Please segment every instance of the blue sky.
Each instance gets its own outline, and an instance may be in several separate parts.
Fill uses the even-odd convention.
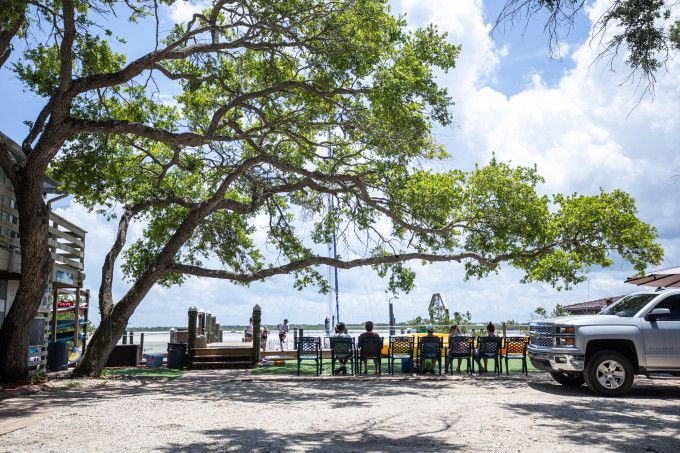
[[[587,45],[592,20],[602,8],[600,0],[579,20],[562,48],[561,59],[549,59],[546,38],[540,23],[531,23],[523,34],[522,27],[488,36],[501,2],[468,0],[391,0],[395,12],[405,14],[410,25],[419,26],[432,22],[449,33],[451,41],[464,46],[456,70],[440,77],[440,82],[448,87],[456,103],[453,126],[436,130],[436,135],[453,156],[434,168],[470,168],[476,162],[486,162],[494,152],[499,158],[526,165],[536,164],[546,179],[543,191],[593,193],[620,187],[637,197],[641,218],[656,225],[667,254],[663,267],[680,264],[680,234],[678,186],[672,175],[680,173],[678,109],[680,102],[680,80],[666,73],[659,74],[655,100],[646,99],[634,110],[636,96],[632,86],[619,86],[626,69],[619,60],[614,62],[615,73],[591,64],[598,50]],[[621,282],[632,273],[630,266],[619,261],[611,269],[591,271],[589,281],[568,292],[557,292],[545,284],[521,285],[518,273],[506,268],[484,280],[464,282],[461,267],[455,264],[440,264],[422,268],[417,265],[417,289],[410,295],[401,295],[394,305],[398,321],[425,314],[431,293],[441,292],[453,311],[470,311],[476,321],[527,320],[538,305],[547,307],[635,291]],[[254,303],[262,305],[264,322],[275,323],[286,316],[294,323],[321,322],[326,313],[326,298],[312,289],[296,292],[289,277],[279,277],[244,288],[223,281],[191,279],[181,287],[153,289],[130,321],[130,326],[183,324],[187,307],[192,303],[215,313],[223,323],[245,323]],[[370,270],[340,271],[341,318],[346,321],[387,320],[387,299],[384,282]],[[57,212],[87,229],[86,286],[97,292],[101,262],[113,239],[113,226],[67,199],[57,205]],[[21,121],[32,119],[44,101],[24,92],[12,73],[0,69],[0,95],[6,108],[0,110],[0,130],[21,142],[27,130]],[[152,48],[153,27],[115,23],[111,25],[129,39],[125,48],[132,58]],[[193,10],[190,3],[163,12],[166,23],[186,17]],[[118,272],[114,292],[117,297],[123,295],[127,285]],[[678,61],[670,62],[669,74],[678,73]],[[136,225],[137,235],[144,225]]]

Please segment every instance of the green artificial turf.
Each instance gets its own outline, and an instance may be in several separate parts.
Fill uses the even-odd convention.
[[[294,359],[286,360],[285,365],[281,366],[262,366],[255,368],[250,372],[254,375],[297,375],[297,361]],[[313,361],[303,361],[300,368],[301,375],[315,375],[315,366]],[[510,373],[519,374],[521,370],[521,361],[515,360],[509,360]],[[324,360],[322,371],[323,375],[331,375],[330,360]],[[395,361],[395,375],[401,374],[401,365],[400,361]],[[388,374],[387,360],[382,360],[382,374]],[[534,368],[528,361],[528,372],[541,372]],[[461,373],[465,374],[465,362],[461,362]],[[369,373],[373,373],[374,369],[372,363],[369,361]],[[491,360],[488,365],[492,371],[493,363]],[[505,375],[505,364],[503,361],[503,372]],[[445,370],[442,366],[442,374]],[[459,373],[454,371],[454,375]],[[454,368],[456,363],[454,360]]]
[[[182,370],[163,368],[150,368],[131,367],[127,368],[109,368],[104,370],[102,374],[103,377],[125,376],[140,377],[155,377],[176,378],[181,376],[187,371]]]

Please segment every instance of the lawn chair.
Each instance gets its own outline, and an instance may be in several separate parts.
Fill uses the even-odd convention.
[[[359,361],[358,366],[359,374],[363,373],[367,375],[368,369],[367,361],[371,359],[377,362],[376,370],[376,374],[381,374],[381,360],[382,356],[381,352],[383,343],[383,338],[376,336],[372,336],[363,338],[359,352]]]
[[[388,361],[388,367],[390,374],[394,374],[394,363],[395,359],[409,359],[413,364],[414,346],[414,338],[411,336],[392,336],[389,338]]]
[[[440,375],[442,370],[442,359],[443,339],[438,336],[425,336],[419,338],[418,345],[418,373],[422,373],[424,368],[424,361],[427,360],[437,361]]]
[[[317,337],[302,337],[298,339],[297,350],[297,359],[298,363],[297,374],[300,375],[300,368],[302,360],[314,360],[316,365],[316,375],[321,374],[322,368],[322,357],[321,338]]]
[[[508,361],[512,359],[522,360],[522,371],[528,376],[527,355],[528,338],[521,336],[505,337],[504,346],[502,353],[502,358],[504,358],[506,367],[506,374],[509,374]]]
[[[477,348],[475,354],[479,372],[485,371],[481,363],[481,359],[494,359],[494,371],[498,374],[502,374],[502,363],[500,359],[501,352],[502,338],[494,336],[477,337]]]
[[[473,338],[459,335],[450,336],[448,342],[447,363],[450,368],[450,373],[453,374],[453,359],[466,360],[466,370],[469,374],[474,372],[474,362],[473,357],[474,347],[474,342]]]
[[[331,363],[332,374],[336,375],[336,369],[335,365],[336,361],[341,361],[346,360],[345,367],[349,364],[351,370],[351,374],[355,375],[355,366],[354,362],[355,354],[355,347],[354,338],[348,337],[330,337]]]

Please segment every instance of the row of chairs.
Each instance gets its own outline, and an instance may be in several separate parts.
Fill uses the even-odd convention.
[[[377,336],[365,338],[360,349],[356,347],[355,339],[350,337],[330,337],[331,355],[331,368],[334,375],[338,361],[350,367],[351,374],[361,374],[363,367],[369,361],[373,361],[377,364],[376,373],[381,374],[382,359],[387,358],[389,374],[394,374],[394,365],[396,360],[410,360],[418,374],[424,372],[426,363],[437,364],[439,373],[442,374],[442,357],[444,357],[452,374],[454,360],[466,361],[466,372],[473,373],[475,369],[475,359],[494,360],[494,373],[502,373],[502,365],[505,360],[506,375],[509,371],[508,362],[514,359],[521,360],[523,373],[528,374],[527,357],[528,338],[524,337],[499,337],[493,336],[485,337],[449,336],[448,347],[444,348],[442,336],[424,336],[417,339],[411,336],[391,336],[389,340],[388,355],[382,355],[383,339]],[[301,363],[305,360],[314,360],[316,365],[316,375],[322,374],[323,354],[320,337],[303,337],[298,339],[297,357],[298,363],[297,371],[299,376]]]

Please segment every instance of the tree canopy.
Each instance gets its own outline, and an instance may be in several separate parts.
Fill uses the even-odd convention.
[[[103,265],[99,301],[106,332],[97,330],[79,367],[80,374],[97,373],[134,311],[154,284],[180,284],[187,275],[226,279],[243,285],[278,274],[295,274],[297,287],[327,284],[318,271],[319,264],[340,267],[374,266],[394,291],[412,289],[415,279],[407,260],[463,262],[467,277],[482,278],[504,263],[523,271],[524,281],[543,281],[561,289],[582,281],[590,266],[609,266],[616,253],[640,271],[663,256],[653,227],[639,220],[633,198],[620,191],[590,195],[540,195],[541,179],[535,168],[515,167],[495,160],[470,170],[431,171],[429,163],[448,156],[433,136],[433,127],[450,125],[452,101],[435,76],[453,69],[460,49],[433,26],[410,30],[403,18],[394,18],[384,0],[214,0],[208,9],[158,35],[147,53],[130,60],[124,51],[125,41],[106,28],[106,19],[125,10],[132,21],[158,17],[157,1],[55,1],[29,3],[13,18],[21,22],[18,35],[28,42],[12,68],[28,90],[45,98],[45,107],[31,124],[23,146],[37,173],[51,165],[51,173],[82,204],[118,219],[119,230]],[[112,297],[113,268],[124,250],[123,269],[132,284],[117,302]],[[137,218],[146,224],[142,238],[126,247],[129,223]],[[340,257],[328,258],[321,247],[335,235],[343,245]],[[0,163],[18,183],[11,155],[0,153]],[[44,25],[35,18],[50,18],[43,33],[25,33],[26,27]]]

